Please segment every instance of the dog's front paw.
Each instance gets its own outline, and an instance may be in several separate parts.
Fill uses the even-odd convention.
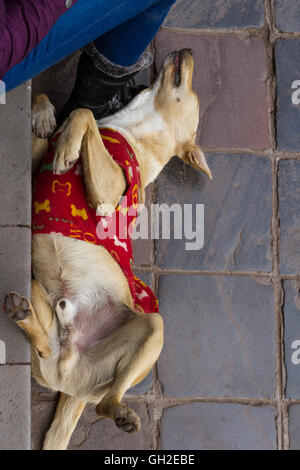
[[[38,138],[46,138],[50,136],[54,131],[56,127],[55,110],[54,106],[51,104],[46,95],[38,95],[35,99],[32,109],[32,130]]]
[[[25,320],[28,316],[32,314],[30,305],[29,300],[15,292],[9,292],[6,296],[4,302],[4,308],[7,313],[12,320],[16,321]]]
[[[130,433],[137,432],[135,431],[140,431],[141,427],[140,419],[134,411],[128,407],[122,406],[118,406],[115,411],[114,418],[116,425],[124,431]]]
[[[58,140],[56,145],[53,166],[53,170],[54,174],[62,174],[70,170],[79,158],[80,154],[81,144],[81,139],[76,138],[72,133],[67,123],[63,132],[60,136]]]

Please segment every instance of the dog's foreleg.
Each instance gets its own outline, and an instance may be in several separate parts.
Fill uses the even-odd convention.
[[[97,124],[93,116],[92,112],[86,109],[79,109],[72,112],[65,124],[63,131],[59,138],[56,146],[54,164],[54,172],[60,174],[66,172],[78,159],[81,151],[84,178],[88,196],[94,208],[98,210],[98,215],[108,215],[113,212],[126,188],[126,180],[122,168],[115,162],[106,149],[101,138]]]
[[[51,308],[46,299],[46,296],[44,292],[37,281],[33,280],[32,283],[32,302],[24,297],[15,292],[11,292],[6,295],[5,302],[5,309],[10,318],[17,323],[20,328],[26,333],[31,342],[32,346],[36,348],[41,358],[48,358],[51,352],[49,348],[49,338],[48,333],[52,320],[53,316]]]
[[[43,447],[43,450],[66,450],[73,432],[84,409],[85,403],[74,397],[62,393],[60,396],[56,411],[55,416],[50,428],[47,432]]]
[[[116,425],[127,432],[132,432],[140,430],[140,422],[139,418],[133,410],[121,403],[121,399],[128,389],[141,381],[149,372],[158,358],[163,345],[163,324],[162,317],[157,314],[141,314],[129,322],[119,330],[119,334],[126,339],[127,346],[117,364],[115,372],[115,378],[113,383],[109,390],[96,408],[96,412],[100,416],[109,418],[115,421]]]
[[[48,138],[54,131],[56,127],[55,108],[50,101],[46,95],[42,93],[35,96],[32,103],[32,121],[32,130],[37,137],[43,139]]]
[[[88,195],[98,215],[107,216],[112,214],[118,204],[120,199],[126,188],[126,182],[123,170],[119,165],[115,163],[103,143],[95,120],[91,125],[83,140],[82,151],[82,157],[84,178],[87,189]]]
[[[35,171],[39,163],[47,151],[48,147],[48,138],[53,132],[56,126],[55,113],[55,109],[45,94],[40,94],[35,96],[32,103],[32,114],[31,118],[32,124],[32,170]]]

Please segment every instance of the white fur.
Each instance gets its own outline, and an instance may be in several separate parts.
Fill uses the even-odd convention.
[[[98,122],[99,127],[112,127],[126,137],[132,140],[132,136],[138,139],[147,135],[152,135],[164,129],[166,125],[165,121],[156,110],[154,104],[154,100],[157,87],[152,87],[154,88],[148,89],[136,96],[134,100],[125,108],[117,113]]]
[[[50,235],[35,235],[33,238],[33,270],[35,278],[47,287],[49,299],[52,304],[56,304],[61,298],[67,298],[77,310],[84,309],[88,312],[93,310],[94,306],[106,300],[108,295],[114,298],[119,298],[119,287],[115,282],[111,272],[117,269],[118,273],[123,273],[119,265],[114,262],[109,254],[103,247],[90,244],[83,241],[52,234]]]
[[[62,327],[72,324],[75,316],[76,314],[76,306],[66,298],[61,298],[57,303],[55,310],[61,325]],[[61,307],[64,302],[64,308]]]
[[[137,157],[145,152],[145,146],[138,141],[157,134],[162,134],[167,130],[167,125],[165,121],[155,108],[155,96],[158,86],[156,85],[136,96],[134,100],[122,110],[117,113],[102,120],[98,121],[99,127],[111,127],[122,134],[126,139],[137,151],[136,153]],[[143,162],[143,174],[145,186],[151,183],[161,171],[163,166],[159,161],[151,156],[149,151],[149,157],[146,162],[139,161],[140,166]]]

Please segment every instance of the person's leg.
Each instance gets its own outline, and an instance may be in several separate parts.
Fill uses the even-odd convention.
[[[159,29],[175,0],[157,0],[156,3],[141,13],[93,41],[97,50],[109,60],[113,63],[128,66],[136,62],[147,47]]]
[[[80,58],[77,71],[76,81],[69,99],[57,118],[58,126],[77,108],[86,108],[92,111],[96,120],[98,120],[115,113],[127,105],[140,90],[145,87],[135,85],[131,80],[137,72],[147,67],[152,63],[153,57],[151,53],[143,53],[159,28],[175,0],[154,0],[157,2],[146,10],[111,31],[100,37],[86,47]]]
[[[161,0],[109,0],[80,0],[56,22],[49,33],[33,51],[20,63],[16,65],[6,73],[3,79],[6,85],[6,90],[8,91],[40,73],[47,68],[61,60],[75,51],[81,48],[98,37],[116,28],[121,24],[135,18],[142,12],[148,9],[154,5],[159,4]],[[130,41],[143,41],[143,32],[140,37],[136,38],[131,37]]]

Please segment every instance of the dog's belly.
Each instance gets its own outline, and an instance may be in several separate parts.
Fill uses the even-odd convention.
[[[55,320],[50,332],[50,343],[51,355],[48,359],[38,360],[40,373],[34,374],[40,383],[39,377],[43,377],[50,388],[78,396],[84,396],[86,389],[106,382],[112,378],[114,373],[109,357],[102,357],[103,367],[94,370],[93,353],[101,350],[119,328],[127,322],[132,316],[132,299],[127,280],[120,267],[104,248],[55,234],[45,235],[34,235],[32,246],[32,264],[34,277],[42,286],[47,293],[47,297],[52,308]],[[70,347],[74,352],[71,356],[75,358],[76,367],[70,369],[70,376],[60,377],[58,371],[58,366],[64,354]],[[64,325],[64,312],[57,316],[57,305],[64,298],[74,309],[74,316],[70,325]],[[90,369],[94,381],[90,380],[89,374],[82,372]],[[78,380],[74,380],[74,374],[78,376]],[[36,311],[38,317],[40,312]]]
[[[77,306],[78,311],[91,309],[100,302],[108,297],[115,301],[132,307],[132,298],[127,280],[119,265],[103,247],[93,245],[83,241],[65,237],[58,234],[43,234],[33,236],[32,249],[32,267],[34,277],[40,282],[47,293],[50,302],[53,307],[60,297],[66,297]]]
[[[120,328],[137,315],[127,307],[108,300],[89,310],[81,310],[77,311],[72,324],[62,328],[59,318],[51,328],[49,346],[52,354],[47,358],[41,360],[38,356],[33,369],[33,375],[41,385],[74,396],[83,400],[98,403],[104,395],[114,379],[116,364],[120,358],[127,343],[126,336],[120,335]],[[66,367],[61,369],[62,361]]]
[[[125,306],[115,303],[108,299],[107,301],[103,302],[90,311],[89,312],[85,310],[77,312],[72,327],[72,340],[74,345],[80,354],[84,354],[91,350],[101,341],[107,338],[129,320],[133,317],[133,313]]]
[[[58,331],[61,337],[60,343],[63,348],[71,340],[80,352],[84,352],[92,345],[107,337],[127,320],[129,313],[127,307],[132,308],[132,300],[127,280],[118,264],[103,247],[95,246],[83,241],[72,239],[56,234],[48,235],[34,235],[33,240],[32,263],[34,276],[41,284],[47,293],[50,305],[57,314],[57,307],[63,298],[70,308],[60,309],[58,317]]]

